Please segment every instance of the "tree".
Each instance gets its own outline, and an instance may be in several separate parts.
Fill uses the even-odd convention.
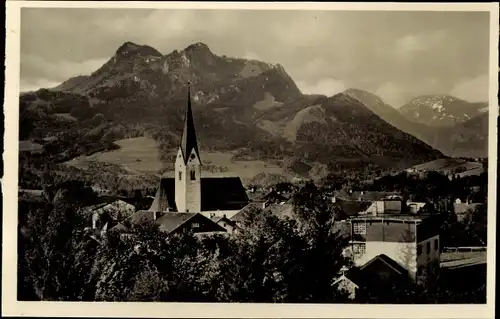
[[[347,239],[343,237],[340,231],[335,230],[334,225],[339,212],[337,207],[332,204],[328,196],[318,190],[318,188],[312,183],[307,183],[294,197],[294,202],[296,206],[294,213],[298,220],[301,237],[306,241],[306,248],[303,256],[305,272],[303,280],[307,283],[303,290],[308,294],[308,301],[315,302],[327,302],[334,301],[339,296],[337,291],[332,285],[334,281],[340,272],[342,267],[349,264],[349,260],[343,256],[343,250],[347,245]]]
[[[478,205],[475,209],[470,212],[464,219],[463,223],[464,227],[464,231],[470,236],[471,245],[487,246],[487,212],[486,205]]]

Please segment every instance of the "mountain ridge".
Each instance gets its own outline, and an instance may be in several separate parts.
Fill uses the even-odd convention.
[[[357,89],[347,89],[346,93],[356,98],[387,122],[395,127],[412,135],[441,151],[448,156],[459,157],[487,157],[487,145],[483,142],[487,140],[488,132],[488,114],[486,102],[476,102],[472,103],[447,95],[422,95],[416,99],[420,100],[428,98],[433,101],[444,96],[453,101],[458,101],[463,104],[468,103],[472,105],[475,115],[470,118],[465,117],[459,120],[457,119],[456,124],[450,125],[428,125],[415,121],[399,112],[399,110],[387,104],[379,97],[372,93]]]
[[[127,42],[117,49],[114,56],[88,76],[72,78],[62,83],[57,89],[44,91],[48,103],[57,104],[60,99],[71,99],[71,95],[88,97],[89,103],[85,106],[71,107],[64,103],[64,111],[72,115],[80,126],[93,129],[98,122],[105,136],[116,138],[127,134],[127,127],[140,127],[140,131],[147,131],[157,139],[164,153],[176,147],[180,136],[188,83],[191,87],[194,116],[201,142],[207,149],[222,150],[235,150],[237,157],[272,158],[288,157],[307,162],[320,162],[326,164],[342,161],[352,162],[357,159],[387,166],[428,161],[444,155],[418,139],[390,124],[362,103],[348,94],[338,94],[329,97],[321,95],[304,95],[282,65],[216,55],[204,43],[195,43],[181,50],[162,55],[154,48]],[[39,99],[42,93],[35,94],[31,99]],[[24,103],[28,105],[32,102],[25,98]]]

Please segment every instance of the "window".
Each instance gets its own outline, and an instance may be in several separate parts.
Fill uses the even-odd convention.
[[[417,254],[419,257],[422,253],[422,245],[419,244],[417,247]]]
[[[179,180],[182,180],[182,172],[179,172],[178,175]]]
[[[364,243],[355,243],[357,244],[353,244],[353,253],[356,255],[363,255],[366,251],[366,244]]]
[[[196,180],[196,178],[195,171],[193,170],[191,171],[190,172],[190,179],[192,180]]]
[[[366,234],[366,224],[364,223],[354,223],[354,233],[357,234]]]
[[[192,223],[191,227],[192,225],[192,228],[199,228],[200,224],[199,226],[199,223]]]
[[[436,252],[439,248],[439,246],[438,239],[435,239],[434,242],[434,249]]]
[[[431,246],[431,242],[429,242],[431,241],[427,242],[426,249],[427,247],[426,251],[427,249],[427,254],[430,254]]]

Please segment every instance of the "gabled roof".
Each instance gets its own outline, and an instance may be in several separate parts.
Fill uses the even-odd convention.
[[[117,224],[113,227],[108,230],[110,231],[122,231],[127,230],[127,227],[122,224],[123,223],[119,223]]]
[[[338,218],[343,219],[354,216],[358,214],[367,210],[372,204],[372,202],[362,201],[354,201],[348,200],[336,199],[335,206],[337,206],[341,211],[343,216],[339,216]]]
[[[266,210],[270,212],[274,215],[280,218],[286,217],[290,218],[294,218],[293,211],[294,213],[294,205],[292,204],[273,204],[268,206],[265,210]]]
[[[255,209],[260,210],[262,206],[257,203],[251,202],[243,208],[237,213],[230,218],[230,220],[236,222],[240,222],[244,220],[245,218],[245,214],[249,211]]]
[[[226,231],[222,226],[218,225],[210,219],[198,213],[190,213],[168,212],[155,212],[144,210],[141,211],[137,211],[134,215],[132,215],[129,219],[131,223],[152,222],[158,225],[161,230],[170,233],[174,232],[187,222],[192,219],[196,219],[205,222],[211,223],[211,231]],[[124,225],[118,229],[123,229]],[[154,218],[156,213],[156,219]]]
[[[408,282],[409,278],[408,271],[402,266],[391,258],[384,254],[382,254],[373,258],[369,261],[359,268],[353,268],[345,274],[347,278],[358,286],[371,287],[375,289],[381,288],[380,284],[404,284]]]
[[[159,225],[160,229],[169,233],[174,231],[189,220],[199,214],[196,213],[178,213],[162,213],[155,222],[155,223]]]
[[[239,177],[223,177],[221,178],[201,178],[201,211],[232,210],[239,210],[246,206],[249,202],[247,194]],[[176,211],[175,196],[175,178],[162,178],[154,200],[149,210],[154,211],[164,212],[168,210],[172,211]]]
[[[408,271],[397,262],[388,256],[384,254],[380,254],[373,258],[362,266],[361,270],[365,269],[373,263],[379,260],[386,264],[390,267],[396,272],[403,275],[407,275]]]
[[[191,107],[190,88],[189,86],[188,91],[188,103],[185,116],[183,133],[180,146],[183,157],[183,159],[186,165],[188,161],[188,159],[193,149],[201,163],[201,159],[199,155],[197,140],[192,111]]]
[[[234,225],[235,222],[231,220],[225,216],[217,216],[209,218],[213,221],[213,222],[218,223],[221,221],[223,221],[231,225]]]

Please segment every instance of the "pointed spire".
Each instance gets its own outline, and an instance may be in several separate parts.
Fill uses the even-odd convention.
[[[184,126],[183,133],[181,141],[181,145],[180,145],[183,156],[184,162],[187,163],[189,155],[190,155],[193,149],[200,160],[197,142],[196,134],[191,106],[190,87],[190,83],[188,83],[188,103],[184,121]]]

